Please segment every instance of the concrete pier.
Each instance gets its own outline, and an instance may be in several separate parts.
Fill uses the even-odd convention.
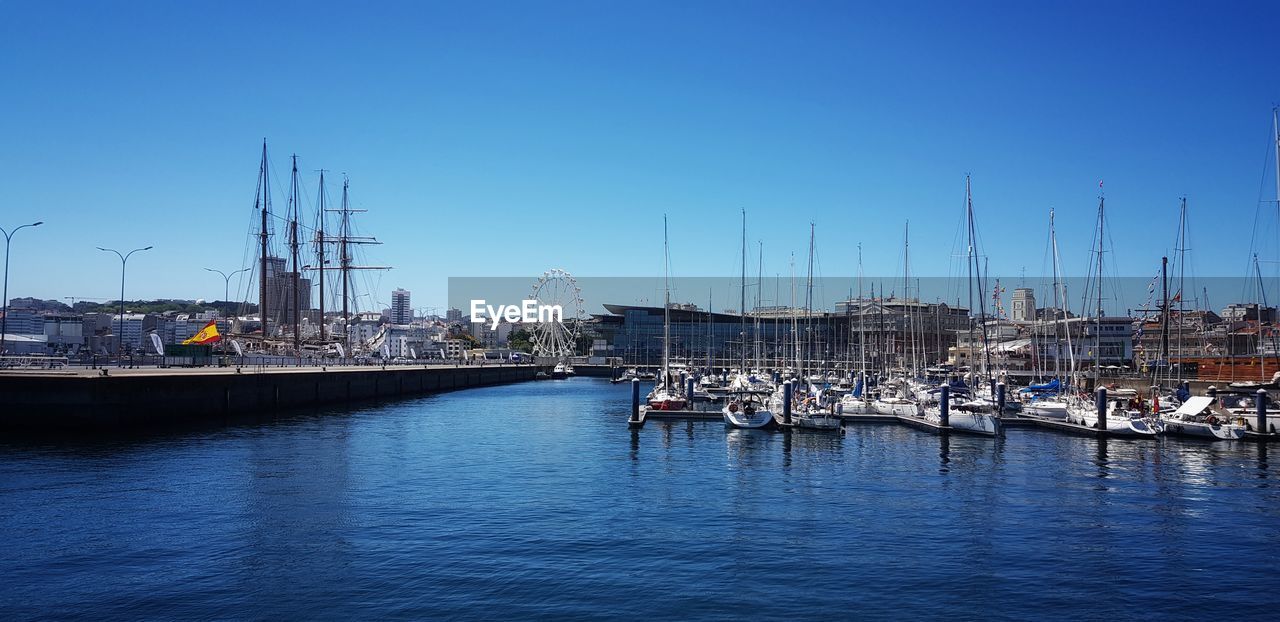
[[[251,368],[129,369],[86,370],[0,371],[0,427],[8,429],[32,429],[73,431],[216,422],[273,411],[353,402],[362,400],[403,397],[473,387],[533,380],[542,367],[526,365],[488,365],[480,366],[434,366]]]

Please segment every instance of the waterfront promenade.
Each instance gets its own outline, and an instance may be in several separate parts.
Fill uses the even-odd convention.
[[[216,423],[283,410],[375,399],[417,395],[448,390],[534,380],[541,366],[489,364],[483,365],[439,365],[270,367],[130,368],[111,367],[98,369],[0,370],[0,428],[84,431],[198,423]]]

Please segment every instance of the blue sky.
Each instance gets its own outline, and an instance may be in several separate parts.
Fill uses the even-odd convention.
[[[853,275],[860,242],[867,274],[900,275],[903,222],[912,219],[912,272],[924,276],[957,274],[965,173],[973,174],[975,208],[992,274],[1044,273],[1047,210],[1055,207],[1066,270],[1085,271],[1100,179],[1105,181],[1117,274],[1150,276],[1173,244],[1179,196],[1189,197],[1194,271],[1205,276],[1243,276],[1258,199],[1274,198],[1269,141],[1272,104],[1280,100],[1279,4],[1262,2],[978,3],[725,2],[268,3],[140,3],[0,2],[0,68],[3,72],[0,227],[45,220],[14,238],[10,296],[118,297],[118,261],[93,247],[156,247],[130,260],[128,297],[221,298],[222,279],[201,269],[246,266],[260,144],[267,138],[278,192],[286,187],[289,154],[298,153],[310,213],[318,167],[330,170],[331,199],[348,173],[360,228],[385,243],[368,249],[367,262],[396,268],[361,282],[384,302],[395,287],[411,289],[416,307],[443,306],[447,276],[531,276],[555,266],[583,276],[661,275],[661,216],[670,214],[672,269],[680,276],[737,274],[740,208],[747,209],[752,245],[763,240],[766,274],[787,273],[790,252],[803,262],[810,220],[817,223],[818,259],[823,276]],[[1274,206],[1266,206],[1264,240],[1277,240]],[[1272,242],[1258,245],[1263,255],[1280,256]]]

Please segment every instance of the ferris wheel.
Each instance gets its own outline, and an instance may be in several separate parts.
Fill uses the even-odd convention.
[[[535,323],[532,328],[534,351],[535,356],[553,357],[563,359],[574,355],[581,322],[584,317],[584,304],[580,290],[574,278],[566,271],[559,269],[552,269],[545,272],[533,286],[531,299],[536,300],[541,309],[556,305],[562,310],[558,321],[550,321]]]

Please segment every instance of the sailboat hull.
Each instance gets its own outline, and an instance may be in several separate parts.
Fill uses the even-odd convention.
[[[1239,440],[1244,438],[1247,430],[1245,426],[1228,423],[1221,423],[1211,424],[1206,422],[1184,421],[1161,419],[1162,429],[1165,434],[1214,440]]]
[[[1068,414],[1066,403],[1053,401],[1040,400],[1026,404],[1023,408],[1023,413],[1029,415],[1052,419],[1065,420]]]
[[[839,416],[833,413],[825,412],[819,413],[810,413],[798,415],[793,418],[793,423],[796,428],[809,430],[828,431],[836,431],[840,430],[842,426],[842,422]]]
[[[731,410],[726,406],[722,411],[723,417],[726,425],[734,428],[755,429],[770,427],[775,423],[773,415],[771,411],[767,409],[756,410],[749,413],[742,410]]]
[[[920,414],[919,409],[917,404],[913,402],[905,402],[877,400],[872,403],[872,408],[876,413],[885,415],[906,416],[916,416]]]

